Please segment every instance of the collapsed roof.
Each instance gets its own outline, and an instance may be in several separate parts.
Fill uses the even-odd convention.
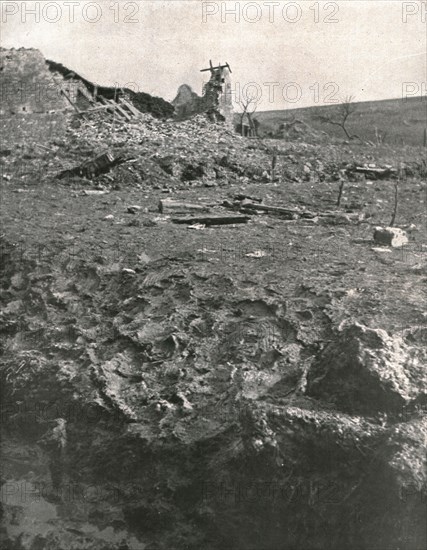
[[[138,111],[149,113],[158,118],[166,118],[173,115],[174,109],[172,105],[161,98],[155,97],[143,92],[136,92],[128,88],[101,86],[92,82],[60,63],[45,59],[39,50],[31,48],[10,49],[0,48],[0,92],[2,103],[0,114],[35,113],[51,112],[73,110],[84,111],[106,100],[117,102],[122,98],[126,98]]]

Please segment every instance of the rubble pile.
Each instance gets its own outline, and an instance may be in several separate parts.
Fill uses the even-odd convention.
[[[390,165],[373,164],[374,157],[363,152],[359,155],[341,145],[295,142],[267,139],[248,139],[240,136],[223,123],[212,122],[205,113],[183,121],[161,120],[145,112],[129,122],[104,111],[77,116],[70,113],[60,121],[49,118],[45,126],[37,119],[38,134],[34,134],[34,124],[17,122],[15,144],[8,155],[2,155],[1,162],[4,179],[13,178],[12,184],[25,183],[35,185],[45,182],[112,188],[128,187],[172,190],[201,186],[210,187],[227,186],[231,184],[270,183],[286,186],[286,182],[307,183],[354,181],[382,178],[384,173],[391,177],[397,177],[398,171]],[[103,155],[133,160],[116,166],[106,173],[92,173],[78,168]],[[405,174],[409,177],[421,175],[426,168],[418,159],[405,163]],[[65,172],[69,173],[67,178],[58,177]],[[13,127],[12,121],[8,119],[8,127]]]
[[[142,184],[157,188],[166,187],[172,189],[184,186],[220,186],[232,183],[267,182],[275,181],[284,183],[288,181],[317,183],[315,182],[366,179],[376,172],[382,177],[382,170],[389,176],[397,171],[390,166],[380,169],[368,168],[365,175],[362,168],[370,159],[356,157],[353,152],[336,145],[323,145],[272,140],[246,139],[238,135],[221,123],[214,123],[205,115],[201,114],[187,120],[177,122],[154,119],[151,115],[143,114],[141,121],[124,124],[107,118],[103,115],[93,119],[81,121],[69,130],[67,138],[69,151],[78,153],[80,147],[92,149],[94,155],[100,151],[100,142],[105,150],[110,148],[118,154],[136,157],[136,162],[113,173],[110,180],[102,181],[103,185],[113,183],[135,185]],[[408,170],[407,175],[415,175],[419,166],[416,162]],[[273,155],[277,155],[278,164],[272,175],[271,164]]]

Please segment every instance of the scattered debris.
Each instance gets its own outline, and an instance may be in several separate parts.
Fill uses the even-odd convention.
[[[128,121],[132,120],[133,118],[137,118],[142,114],[131,103],[122,98],[118,102],[112,99],[108,100],[102,96],[98,96],[97,100],[103,105],[94,107],[75,113],[78,116],[85,116],[92,113],[105,110],[111,112]]]
[[[391,227],[385,227],[385,228],[377,226],[374,232],[374,241],[379,244],[389,246],[395,247],[399,247],[403,245],[408,244],[408,238],[405,231],[399,228]]]
[[[329,223],[344,223],[359,222],[363,220],[365,216],[363,212],[350,213],[338,211],[328,211],[315,213],[304,209],[291,208],[293,209],[278,206],[274,206],[255,203],[248,199],[233,203],[226,201],[223,202],[223,206],[245,213],[249,213],[253,214],[261,212],[276,214],[291,220],[296,220],[302,218],[308,221],[312,219],[314,224],[320,218]]]
[[[57,175],[58,179],[75,176],[84,177],[88,179],[94,179],[95,177],[108,172],[114,167],[124,163],[132,159],[125,159],[122,155],[115,157],[111,152],[107,152],[91,160],[87,161],[80,166],[62,171]]]

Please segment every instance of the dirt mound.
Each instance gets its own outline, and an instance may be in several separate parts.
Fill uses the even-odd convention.
[[[376,408],[379,413],[401,412],[405,408],[426,403],[427,380],[424,366],[427,360],[424,350],[407,346],[402,337],[397,335],[392,338],[383,330],[369,328],[358,324],[345,327],[339,334],[337,341],[329,344],[313,367],[308,378],[307,394],[335,402],[342,409],[352,413],[368,412]]]
[[[325,132],[320,132],[316,130],[304,121],[294,118],[290,120],[282,122],[271,137],[288,140],[289,141],[300,141],[312,143],[325,141]]]

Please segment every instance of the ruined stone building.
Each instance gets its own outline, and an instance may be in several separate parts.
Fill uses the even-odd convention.
[[[189,86],[185,84],[179,87],[176,98],[171,102],[175,109],[175,114],[178,119],[185,118],[200,113],[207,113],[213,121],[223,121],[232,125],[233,119],[233,105],[231,81],[231,70],[228,63],[214,67],[210,61],[210,67],[206,69],[202,69],[201,72],[210,71],[210,80],[204,85],[202,96],[198,96]]]
[[[76,111],[84,111],[92,107],[102,105],[105,100],[118,101],[125,99],[141,112],[147,112],[159,118],[169,117],[173,115],[174,109],[172,105],[163,99],[151,96],[143,92],[136,92],[130,89],[104,86],[99,86],[59,63],[45,59],[43,55],[39,50],[31,48],[8,49],[0,48],[0,115],[6,115]]]

